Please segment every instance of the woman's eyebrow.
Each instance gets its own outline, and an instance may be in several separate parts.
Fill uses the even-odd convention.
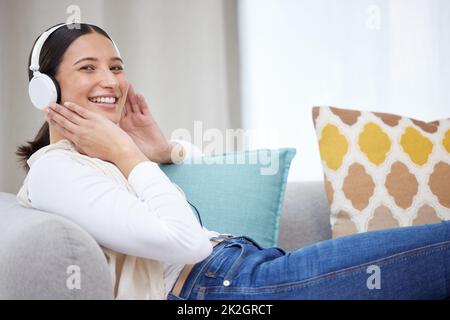
[[[98,62],[99,60],[98,58],[92,57],[85,57],[81,59],[74,63],[74,65],[75,65],[81,62],[89,60],[87,61],[93,61]],[[116,61],[121,61],[119,62],[123,63],[122,59],[119,57],[113,57],[109,60]]]

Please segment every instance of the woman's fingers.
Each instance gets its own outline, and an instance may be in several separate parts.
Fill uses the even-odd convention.
[[[76,139],[76,135],[68,129],[63,125],[60,125],[61,121],[68,121],[66,120],[61,120],[61,116],[57,115],[55,116],[54,112],[50,111],[49,111],[47,115],[47,120],[61,135],[75,143]]]
[[[49,121],[53,124],[51,125],[66,138],[74,143],[76,143],[77,136],[63,127],[61,126],[53,120],[51,120]]]
[[[90,111],[89,110],[74,103],[70,102],[65,102],[64,105],[65,107],[83,119],[93,119],[97,116],[96,115],[94,112]]]
[[[136,93],[136,99],[138,103],[140,112],[141,114],[146,115],[149,113],[148,106],[144,98],[141,93]]]
[[[131,84],[130,84],[128,88],[126,101],[125,102],[124,112],[124,116],[126,116],[130,113],[139,113],[145,115],[149,114],[148,110],[148,106],[142,94],[135,92]]]
[[[54,104],[50,106],[48,114],[48,118],[53,121],[61,127],[71,132],[75,132],[79,126],[79,121],[80,123],[79,117],[75,117],[72,112],[68,110],[62,106],[57,104]]]
[[[67,108],[58,104],[53,104],[50,106],[50,110],[55,111],[53,112],[57,113],[76,125],[81,125],[83,120],[80,116]]]
[[[126,104],[125,102],[124,108],[123,106],[120,118],[121,119],[125,118],[127,115]]]
[[[127,108],[128,101],[129,95],[129,90],[130,84],[128,84],[128,86],[126,90],[125,95],[126,99],[125,97],[124,107],[122,108],[121,119],[127,116],[128,111]]]
[[[127,115],[132,113],[131,104],[127,98],[127,102],[126,100],[124,110],[124,116],[128,116]]]
[[[130,83],[127,95],[127,100],[129,101],[130,105],[131,112],[140,112],[139,109],[138,103],[137,101],[135,92],[131,84]]]

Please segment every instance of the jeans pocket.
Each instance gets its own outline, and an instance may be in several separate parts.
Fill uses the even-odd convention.
[[[226,249],[231,257],[227,259],[227,263],[224,263],[218,275],[222,277],[226,281],[230,281],[235,278],[238,271],[245,259],[247,255],[247,251],[246,244],[239,242],[231,242],[225,246]]]
[[[204,271],[204,276],[208,278],[225,278],[237,262],[238,259],[244,255],[245,248],[243,244],[233,241],[229,241],[231,242],[224,243],[223,247],[218,250],[215,255],[210,261]]]

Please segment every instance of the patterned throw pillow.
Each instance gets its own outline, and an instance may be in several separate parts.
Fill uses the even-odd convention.
[[[450,118],[429,123],[391,114],[349,110],[330,107],[314,107],[312,112],[324,171],[325,186],[331,210],[331,221],[333,238],[360,232],[394,227],[433,223],[450,219]]]

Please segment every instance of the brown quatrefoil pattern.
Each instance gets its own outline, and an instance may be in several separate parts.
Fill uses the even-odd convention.
[[[351,110],[333,107],[314,107],[313,112],[313,119],[316,130],[324,172],[325,189],[331,210],[331,222],[334,238],[358,232],[404,226],[433,223],[450,219],[450,119],[426,122],[391,114]]]

